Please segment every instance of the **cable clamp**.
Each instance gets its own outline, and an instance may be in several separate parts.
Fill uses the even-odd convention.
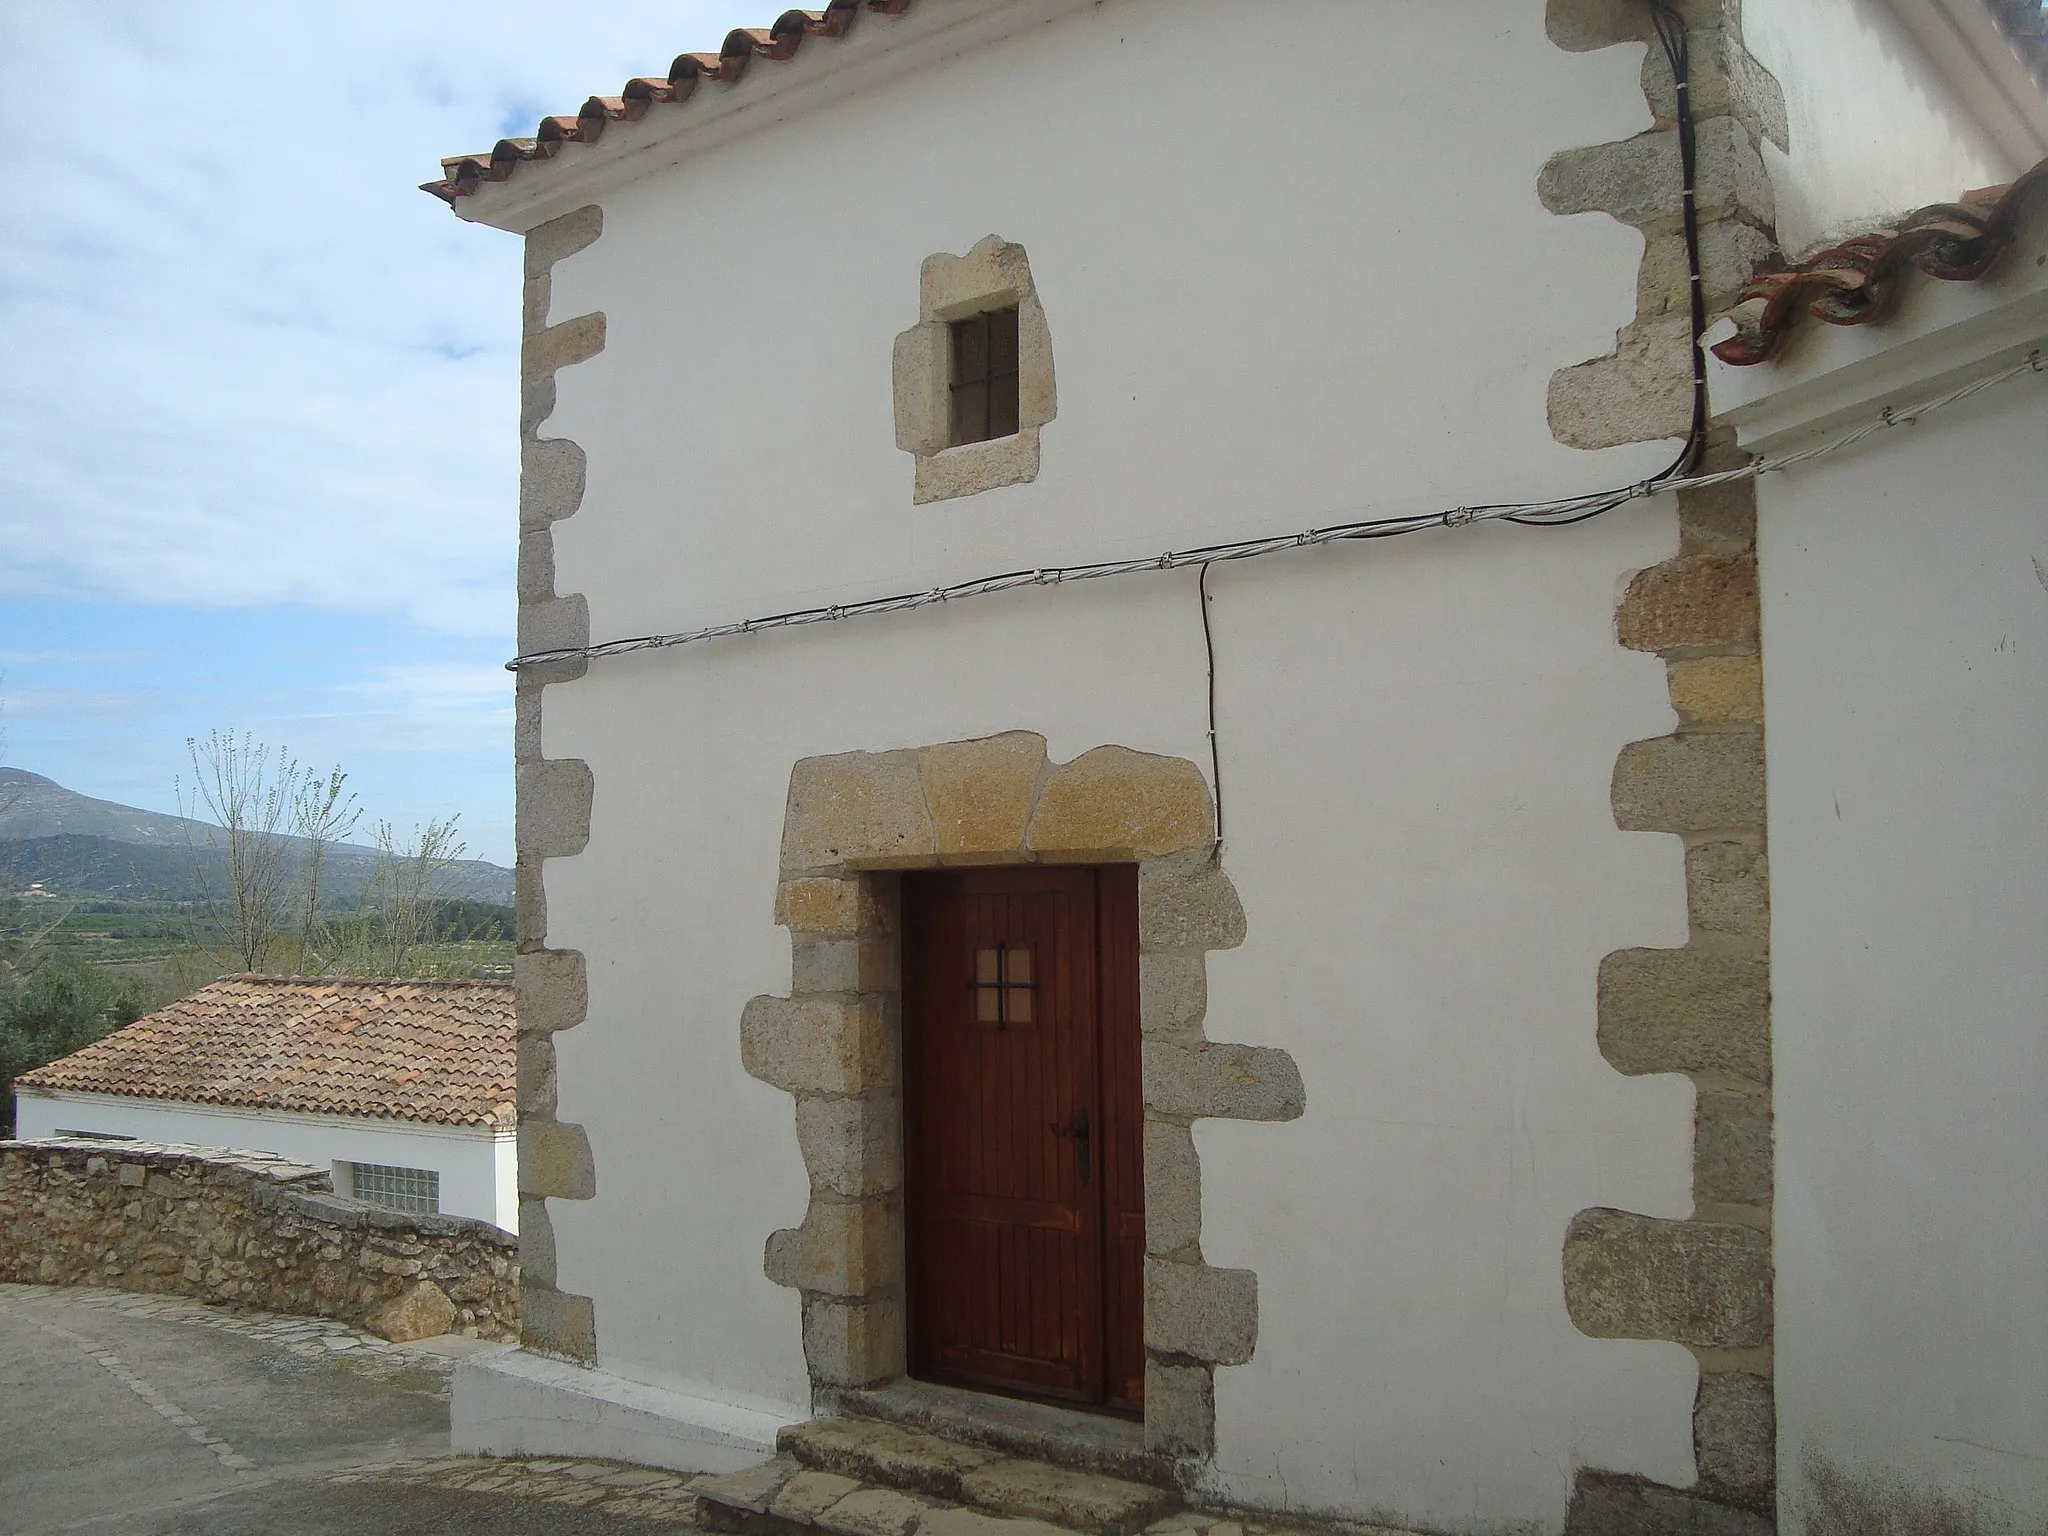
[[[2037,348],[2029,354],[2027,361],[2029,368],[2036,373],[2047,372],[2048,368],[2044,368],[2044,359],[2042,351]]]
[[[1169,550],[1158,557],[1157,568],[1164,570],[1174,568],[1177,557]]]
[[[1477,516],[1470,507],[1461,506],[1444,512],[1442,522],[1447,527],[1454,527],[1472,523]]]

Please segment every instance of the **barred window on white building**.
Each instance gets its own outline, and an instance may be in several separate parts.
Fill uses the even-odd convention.
[[[436,1213],[439,1209],[439,1175],[435,1170],[351,1162],[349,1166],[351,1193],[357,1200],[395,1210],[418,1213]]]

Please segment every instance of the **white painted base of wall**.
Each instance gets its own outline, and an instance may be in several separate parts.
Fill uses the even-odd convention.
[[[778,1416],[632,1381],[518,1350],[462,1362],[453,1381],[451,1440],[455,1451],[495,1455],[548,1455],[613,1460],[692,1473],[738,1471],[774,1454],[776,1433],[786,1421]]]

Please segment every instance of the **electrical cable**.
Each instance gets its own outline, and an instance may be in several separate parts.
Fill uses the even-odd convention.
[[[1690,92],[1689,34],[1683,18],[1668,0],[1646,0],[1674,82],[1674,111],[1681,172],[1680,203],[1683,244],[1686,252],[1691,376],[1691,413],[1688,432],[1678,457],[1651,480],[1662,481],[1690,472],[1705,449],[1709,416],[1708,386],[1703,343],[1707,320],[1697,201],[1697,147]],[[1563,527],[1586,521],[1622,504],[1619,500],[1568,517],[1555,519],[1509,515],[1504,520],[1528,527]]]
[[[1017,570],[926,590],[801,609],[677,632],[630,637],[586,646],[556,648],[523,654],[504,664],[512,670],[668,648],[778,629],[909,610],[999,592],[1256,558],[1338,543],[1399,536],[1434,528],[1451,528],[1536,514],[1552,527],[1656,495],[1717,487],[1793,468],[1859,444],[1880,431],[1910,424],[1992,386],[2026,375],[2048,373],[2041,348],[2014,364],[1903,409],[1887,408],[1854,430],[1791,453],[1758,460],[1723,471],[1639,483],[1574,497],[1493,507],[1460,507],[1434,512],[1340,524],[1144,557]]]
[[[557,663],[588,660],[840,619],[897,612],[1015,589],[1198,566],[1208,678],[1212,772],[1217,773],[1216,847],[1220,850],[1222,813],[1215,717],[1214,649],[1208,610],[1208,569],[1212,563],[1250,559],[1334,543],[1377,539],[1492,520],[1539,528],[1567,527],[1596,518],[1638,499],[1689,489],[1704,489],[1783,470],[1859,443],[1878,430],[1908,423],[2006,379],[2044,371],[2040,349],[2018,364],[1901,411],[1889,409],[1853,432],[1787,455],[1703,476],[1691,473],[1705,447],[1710,414],[1703,341],[1707,318],[1697,208],[1697,157],[1690,92],[1689,42],[1684,19],[1668,0],[1646,0],[1673,77],[1681,179],[1681,218],[1687,259],[1692,381],[1691,421],[1684,446],[1669,466],[1639,483],[1548,501],[1463,506],[1431,513],[1341,523],[1300,532],[1221,543],[1157,556],[1010,571],[927,590],[790,611],[688,630],[522,654],[504,664],[511,672]]]
[[[1199,567],[1198,586],[1206,664],[1207,694],[1207,731],[1212,762],[1212,785],[1214,801],[1214,837],[1212,845],[1212,863],[1219,863],[1223,839],[1223,805],[1216,709],[1216,677],[1215,654],[1209,609],[1210,599],[1207,588],[1210,564],[1205,562]]]

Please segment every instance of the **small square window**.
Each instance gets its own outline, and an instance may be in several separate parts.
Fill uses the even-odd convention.
[[[970,984],[974,994],[976,1023],[995,1024],[998,1029],[1032,1022],[1032,955],[1029,947],[1002,944],[976,950],[975,977]]]
[[[1019,431],[1018,344],[1018,308],[1014,307],[983,312],[951,323],[951,444],[956,446],[1014,435]]]

